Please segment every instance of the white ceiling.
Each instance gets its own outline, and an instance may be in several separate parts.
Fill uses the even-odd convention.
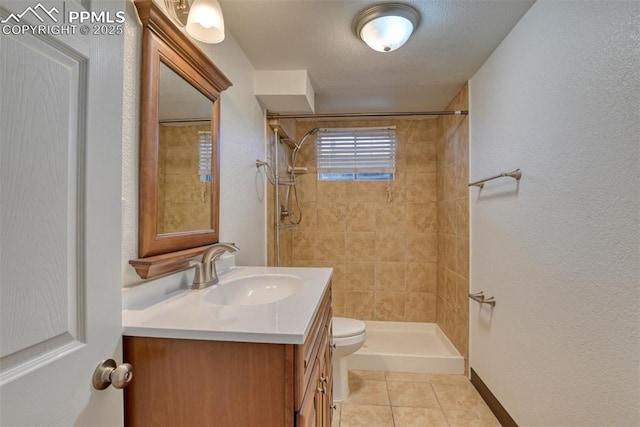
[[[406,45],[394,52],[382,53],[373,51],[354,35],[351,22],[361,9],[383,1],[376,0],[220,0],[227,29],[239,43],[256,70],[307,70],[316,94],[316,113],[341,112],[390,112],[442,110],[466,81],[470,79],[488,57],[536,0],[401,0],[417,8],[421,15],[421,23]]]

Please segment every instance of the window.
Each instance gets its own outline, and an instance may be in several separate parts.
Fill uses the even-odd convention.
[[[319,130],[316,142],[317,165],[318,179],[326,181],[357,181],[390,180],[394,179],[396,168],[396,145],[395,126],[391,127],[336,128],[324,128]]]
[[[200,145],[199,154],[199,174],[201,182],[212,182],[212,137],[210,131],[199,131],[199,141]]]

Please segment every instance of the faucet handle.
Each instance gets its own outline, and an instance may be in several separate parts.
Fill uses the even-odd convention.
[[[203,268],[203,266],[202,262],[201,262],[193,260],[189,262],[189,267],[195,267],[195,273],[193,283],[195,285],[199,285],[205,283]]]

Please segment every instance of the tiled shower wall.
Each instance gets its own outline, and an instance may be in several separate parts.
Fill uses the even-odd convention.
[[[169,233],[190,230],[207,229],[211,223],[211,210],[204,207],[211,206],[211,182],[200,182],[199,168],[200,140],[199,132],[212,130],[210,125],[189,125],[172,124],[159,126],[160,149],[159,154],[158,233]]]
[[[297,139],[301,139],[306,132],[317,127],[397,126],[398,162],[396,179],[390,182],[325,182],[317,180],[315,157],[315,139],[309,137],[301,150],[296,165],[308,168],[308,173],[297,175],[297,189],[303,215],[302,223],[295,229],[283,232],[281,239],[281,265],[306,266],[329,266],[334,268],[333,291],[333,314],[368,320],[382,320],[436,322],[437,261],[436,151],[437,129],[436,120],[386,120],[382,121],[298,122]]]
[[[469,196],[468,184],[469,146],[468,116],[441,116],[437,120],[438,128],[437,155],[438,244],[438,272],[437,323],[468,362],[469,330]],[[446,108],[446,110],[468,110],[468,90],[466,84]]]
[[[434,120],[408,120],[317,122],[300,121],[296,124],[286,123],[291,132],[297,126],[296,137],[299,141],[305,133],[317,127],[397,126],[398,148],[398,175],[390,184],[392,200],[387,201],[387,182],[321,182],[317,180],[314,137],[308,138],[300,152],[296,166],[308,167],[307,173],[297,175],[297,188],[303,215],[302,223],[297,228],[281,230],[280,266],[326,266],[334,268],[333,292],[333,314],[368,320],[382,320],[436,322],[468,361],[468,280],[469,272],[468,171],[468,116],[441,116]],[[273,187],[269,185],[269,264],[274,265]],[[450,110],[468,110],[468,104],[466,84],[446,108]],[[281,177],[286,178],[286,169],[285,144],[280,144]],[[285,193],[284,186],[280,191],[281,203]]]

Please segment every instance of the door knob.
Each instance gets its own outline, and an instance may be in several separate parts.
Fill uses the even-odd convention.
[[[93,387],[98,390],[103,390],[112,385],[116,388],[121,389],[126,387],[131,381],[133,376],[132,365],[125,363],[116,366],[116,363],[113,359],[105,359],[95,369],[93,377]]]

